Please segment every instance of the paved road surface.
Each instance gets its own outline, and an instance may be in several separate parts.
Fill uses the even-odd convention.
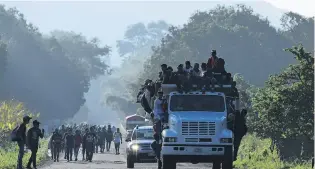
[[[85,168],[92,169],[127,169],[126,165],[125,148],[125,144],[123,144],[120,150],[121,155],[116,155],[113,153],[114,151],[113,147],[110,152],[105,152],[104,154],[98,153],[94,154],[93,160],[90,164],[90,162],[82,161],[82,156],[83,155],[79,154],[79,159],[78,161],[74,161],[68,162],[62,158],[61,157],[59,162],[54,162],[50,161],[45,165],[41,167],[38,168],[43,169],[87,169]],[[209,164],[196,164],[196,165],[185,163],[179,163],[181,164],[177,164],[177,168],[180,169],[203,169],[207,168],[209,169],[211,168]],[[157,164],[155,163],[146,163],[142,164],[136,163],[135,165],[135,169],[157,169]]]

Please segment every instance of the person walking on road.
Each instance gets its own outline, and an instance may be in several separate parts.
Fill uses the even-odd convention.
[[[69,128],[69,131],[65,138],[66,153],[66,155],[67,153],[66,158],[68,162],[73,160],[72,159],[72,158],[74,146],[75,141],[74,139],[74,135],[72,134],[72,130],[73,129]]]
[[[95,149],[94,149],[96,138],[96,136],[94,132],[94,129],[95,128],[91,127],[89,132],[84,136],[83,141],[85,145],[84,145],[86,149],[86,160],[92,162],[93,154]]]
[[[79,130],[76,130],[75,139],[74,151],[75,161],[77,161],[77,159],[80,147],[82,142],[82,138]]]
[[[53,148],[52,153],[53,151],[53,157],[55,163],[56,161],[59,162],[59,154],[61,150],[62,140],[62,135],[60,134],[58,129],[55,129],[55,131],[51,138],[51,143]]]
[[[108,125],[108,127],[106,137],[106,146],[107,152],[110,151],[111,143],[113,139],[113,133],[111,129],[111,125]]]
[[[36,169],[36,155],[38,150],[39,144],[39,138],[43,138],[44,134],[44,129],[40,130],[39,127],[40,122],[39,122],[36,120],[34,120],[33,123],[33,127],[28,130],[27,137],[27,144],[28,148],[32,151],[31,156],[27,165],[27,168],[30,169],[31,169],[31,163],[33,163],[33,165],[34,169]]]
[[[106,133],[106,127],[104,127],[106,126],[102,127],[102,129],[100,133],[100,152],[103,153],[104,153],[105,147]]]
[[[86,155],[85,157],[86,153],[86,142],[85,142],[87,134],[89,133],[89,129],[87,128],[86,127],[85,132],[82,138],[83,138],[82,141],[82,159],[84,162]]]
[[[12,141],[17,141],[18,147],[19,147],[19,151],[17,163],[17,169],[21,169],[23,168],[22,164],[22,160],[24,155],[24,147],[26,143],[26,126],[32,118],[28,116],[24,116],[23,119],[23,123],[18,126],[13,132],[15,132],[16,136],[16,138]]]
[[[114,141],[116,153],[116,155],[121,154],[119,153],[120,145],[121,143],[122,145],[122,135],[119,129],[120,128],[117,128],[115,133],[114,134]]]

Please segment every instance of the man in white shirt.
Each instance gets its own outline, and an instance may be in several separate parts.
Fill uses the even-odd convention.
[[[120,145],[121,143],[122,145],[122,135],[118,127],[116,130],[116,131],[113,136],[114,136],[114,141],[116,153],[116,155],[121,154],[119,153]]]

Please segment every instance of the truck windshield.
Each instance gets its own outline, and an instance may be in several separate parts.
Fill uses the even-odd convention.
[[[144,129],[140,130],[135,130],[132,136],[132,140],[151,140],[155,139],[153,137],[154,132],[153,134],[153,129],[147,129],[143,130]]]
[[[173,95],[172,97],[171,95],[170,106],[170,111],[199,111],[218,112],[224,112],[225,110],[225,105],[223,96],[213,95]]]

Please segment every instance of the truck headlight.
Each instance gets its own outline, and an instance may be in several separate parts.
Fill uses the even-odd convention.
[[[136,145],[132,145],[131,148],[132,150],[137,151],[139,149],[139,145],[135,144]]]
[[[164,142],[177,142],[177,138],[175,137],[165,137],[164,140]]]
[[[232,143],[233,139],[231,138],[221,138],[220,141],[222,143]]]

